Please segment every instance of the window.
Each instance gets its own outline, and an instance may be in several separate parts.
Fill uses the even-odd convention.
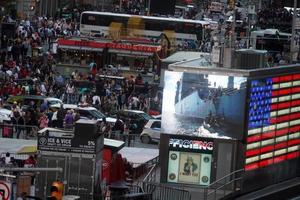
[[[156,128],[154,129],[160,129],[161,127],[161,122],[160,121],[157,121],[153,122],[153,124],[151,126],[152,129]]]
[[[79,113],[81,117],[85,117],[89,119],[93,119],[93,117],[88,111],[84,110],[78,110]]]

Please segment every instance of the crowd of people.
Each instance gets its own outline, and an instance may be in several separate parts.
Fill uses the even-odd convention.
[[[23,20],[19,22],[13,35],[1,35],[0,62],[0,107],[5,107],[7,99],[11,96],[22,95],[40,95],[54,97],[61,99],[64,103],[71,104],[91,105],[107,114],[114,114],[121,109],[136,109],[148,111],[149,107],[149,92],[150,88],[149,84],[143,82],[141,75],[131,77],[122,81],[116,81],[112,79],[102,80],[98,80],[97,76],[102,74],[111,75],[119,75],[115,68],[105,70],[101,67],[97,67],[93,61],[90,65],[90,73],[82,73],[75,70],[70,77],[65,77],[58,73],[52,65],[56,62],[53,52],[49,51],[51,44],[59,37],[71,35],[79,35],[78,26],[75,20],[55,19],[43,17],[39,17],[32,20]],[[33,101],[30,101],[25,109],[17,102],[10,106],[12,111],[11,121],[14,125],[18,125],[15,130],[17,139],[21,133],[26,131],[26,135],[31,135],[37,131],[34,127],[43,128],[56,125],[53,120],[61,119],[67,127],[72,125],[79,117],[77,112],[72,110],[54,115],[55,111],[51,110],[46,101],[40,105]],[[81,87],[77,87],[76,83],[82,81],[87,81],[96,85],[96,89]],[[42,47],[44,52],[41,56],[33,56],[33,49],[36,47]],[[7,128],[2,131],[3,136],[8,136],[11,131]],[[142,90],[136,92],[135,85],[143,85]],[[12,18],[6,17],[2,20],[6,22]]]

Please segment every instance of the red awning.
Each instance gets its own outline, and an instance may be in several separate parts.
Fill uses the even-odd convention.
[[[193,4],[193,0],[183,0],[185,4]]]
[[[148,53],[152,53],[157,52],[161,50],[161,46],[159,45],[136,44],[134,44],[127,42],[117,42],[97,41],[84,40],[76,39],[64,39],[62,38],[58,40],[59,49],[60,48],[72,49],[85,50],[100,51],[105,48],[118,50],[136,52]]]

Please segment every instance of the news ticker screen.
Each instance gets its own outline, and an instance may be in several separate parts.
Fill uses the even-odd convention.
[[[248,111],[248,119],[247,142],[246,151],[245,170],[252,170],[260,168],[284,161],[299,157],[300,137],[300,74],[295,74],[291,75],[279,76],[254,80],[250,81],[250,85]]]

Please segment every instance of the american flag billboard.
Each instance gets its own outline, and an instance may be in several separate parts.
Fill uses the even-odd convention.
[[[245,154],[245,170],[248,171],[268,166],[277,163],[299,157],[300,141],[300,74],[294,74],[290,75],[280,76],[255,80],[250,80],[250,87],[248,107],[248,117],[247,142]]]

